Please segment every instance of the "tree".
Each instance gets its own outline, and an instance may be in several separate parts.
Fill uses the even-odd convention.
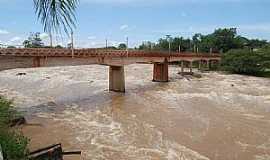
[[[143,42],[139,47],[139,50],[151,50],[155,48],[155,43],[149,42],[151,41],[145,41],[147,42]]]
[[[6,48],[17,48],[14,46],[9,46]]]
[[[260,48],[267,45],[268,43],[266,40],[252,39],[247,42],[247,46],[252,50],[258,48]]]
[[[171,51],[175,52],[179,50],[179,45],[181,49],[181,52],[193,52],[197,50],[198,47],[200,53],[208,53],[211,51],[214,53],[219,53],[224,52],[224,53],[232,49],[247,49],[251,50],[261,48],[261,47],[269,45],[269,43],[265,40],[251,39],[250,41],[248,38],[238,35],[237,36],[237,32],[236,28],[225,28],[221,29],[217,29],[212,33],[207,35],[203,35],[199,33],[194,34],[191,39],[182,37],[179,37],[171,38]],[[160,38],[157,43],[147,42],[143,42],[139,47],[139,49],[148,49],[151,43],[156,45],[153,45],[153,49],[162,50],[166,50],[167,52],[169,47],[169,43],[168,39]]]
[[[115,50],[118,49],[114,46],[108,46],[107,49],[111,49]]]
[[[44,47],[44,43],[43,43],[41,38],[40,37],[40,33],[38,32],[34,33],[30,33],[30,35],[27,40],[24,41],[23,44],[25,48],[39,48]]]
[[[197,50],[197,48],[199,48],[201,42],[202,34],[198,33],[197,33],[192,37],[193,45],[195,46],[193,46],[195,50],[193,51],[196,52]]]
[[[60,49],[63,48],[64,48],[64,47],[60,45],[58,45],[56,46],[54,47]]]
[[[212,51],[213,52],[218,52],[217,46],[216,48],[214,45],[214,38],[212,34],[204,36],[201,36],[200,49],[201,52],[210,52],[211,49]]]
[[[222,59],[221,64],[223,69],[230,72],[234,73],[243,74],[248,74],[255,75],[265,70],[266,69],[264,64],[266,59],[264,59],[262,54],[255,52],[251,52],[250,50],[246,49],[238,49],[236,50],[232,50],[222,55]]]
[[[166,39],[160,38],[158,41],[157,48],[160,50],[164,50],[168,51],[169,49],[169,41]]]
[[[79,0],[34,0],[34,3],[35,11],[39,19],[43,25],[43,28],[45,32],[50,33],[55,32],[59,33],[63,30],[68,34],[73,31],[73,30],[76,26],[75,23],[76,19],[75,15],[75,11],[77,7]]]
[[[118,49],[127,49],[127,45],[125,43],[121,43],[118,45]]]

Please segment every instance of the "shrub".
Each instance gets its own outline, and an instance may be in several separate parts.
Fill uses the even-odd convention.
[[[234,73],[242,74],[246,74],[255,75],[265,70],[266,69],[266,65],[267,59],[264,58],[264,54],[262,54],[258,52],[252,52],[248,50],[243,49],[237,50],[232,50],[222,55],[222,58],[221,65],[224,70]]]
[[[12,119],[19,115],[19,113],[15,111],[13,107],[11,102],[4,99],[5,98],[0,97],[0,144],[2,149],[4,160],[22,160],[27,159],[27,155],[28,151],[27,147],[28,143],[28,139],[22,135],[22,133],[11,129],[10,127],[9,129],[9,124]]]
[[[0,127],[4,127],[9,125],[8,124],[10,121],[11,120],[17,116],[18,116],[18,111],[17,113],[12,105],[11,101],[8,101],[1,97],[0,98]]]
[[[27,158],[28,149],[27,148],[28,143],[28,139],[25,137],[19,132],[3,130],[0,129],[0,142],[3,154],[4,160],[26,160]]]

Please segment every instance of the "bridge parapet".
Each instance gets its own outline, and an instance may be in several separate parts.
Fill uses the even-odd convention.
[[[10,48],[12,49],[0,49],[0,56],[11,56],[30,57],[34,57],[38,56],[39,57],[73,57],[71,56],[78,57],[131,57],[162,57],[166,58],[173,57],[179,57],[210,58],[220,58],[220,54],[216,54],[196,53],[189,52],[182,53],[172,52],[172,53],[161,51],[150,51],[130,50],[128,51],[124,50],[120,50],[98,49],[74,49],[73,56],[72,53],[72,49],[68,49],[42,48],[30,48],[16,49]]]

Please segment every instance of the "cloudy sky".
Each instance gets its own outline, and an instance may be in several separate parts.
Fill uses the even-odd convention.
[[[116,45],[121,42],[124,42],[128,35],[130,43],[133,47],[146,40],[155,41],[159,38],[169,34],[176,36],[180,36],[189,37],[193,34],[198,32],[206,34],[213,32],[215,28],[226,27],[237,27],[239,34],[253,38],[257,38],[270,40],[270,13],[269,8],[270,4],[270,0],[80,0],[80,4],[77,13],[77,27],[75,33],[75,41],[77,47],[100,47],[105,45],[106,37],[111,45]],[[32,0],[0,0],[0,43],[11,44],[21,44],[24,39],[26,39],[30,32],[42,32],[42,38],[47,42],[49,38],[42,31],[42,27],[36,17],[34,11]],[[56,35],[54,39],[54,43],[58,43],[64,45],[69,41],[67,36]]]

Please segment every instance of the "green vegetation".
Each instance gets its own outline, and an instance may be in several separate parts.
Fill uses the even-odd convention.
[[[23,41],[23,46],[26,48],[56,48],[60,49],[61,48],[65,48],[60,45],[54,46],[56,47],[46,46],[43,42],[43,41],[41,37],[41,34],[38,32],[34,33],[30,33],[30,35],[27,39]]]
[[[48,33],[52,33],[54,32],[61,33],[61,30],[63,30],[68,34],[72,32],[75,25],[76,18],[75,15],[75,11],[77,7],[79,0],[34,0],[34,5],[36,13],[39,19],[43,25],[44,31]]]
[[[243,49],[231,50],[228,52],[222,55],[222,60],[221,65],[223,70],[231,72],[231,73],[244,74],[259,76],[270,77],[270,71],[269,73],[270,65],[270,48],[266,46],[262,48],[252,51],[252,50]]]
[[[127,45],[125,43],[121,43],[118,45],[118,49],[122,50],[127,48]]]
[[[28,139],[22,135],[22,133],[13,129],[12,129],[8,126],[12,119],[16,118],[19,114],[13,107],[11,102],[4,99],[5,98],[0,97],[0,144],[2,149],[4,160],[22,160],[27,159],[27,155],[28,151],[27,147],[28,143]]]
[[[199,33],[195,34],[192,39],[180,37],[170,38],[163,38],[159,39],[157,43],[149,42],[145,42],[139,46],[138,50],[163,50],[168,51],[170,45],[171,51],[178,52],[179,50],[182,52],[218,53],[222,54],[221,70],[227,71],[231,73],[244,74],[259,76],[265,76],[270,77],[270,43],[265,40],[251,39],[238,35],[237,34],[236,28],[226,28],[224,29],[217,29],[212,33],[207,35],[203,35]]]
[[[224,70],[229,71],[233,73],[246,74],[255,74],[259,72],[261,72],[265,70],[265,67],[263,66],[264,60],[262,55],[256,52],[252,52],[249,50],[243,49],[240,49],[236,50],[231,50],[225,54],[223,54],[222,63],[221,63]]]
[[[40,36],[40,33],[38,32],[36,33],[31,33],[27,40],[24,41],[23,44],[25,48],[40,48],[44,47],[44,42],[43,44],[42,40]]]
[[[7,46],[7,48],[17,48],[14,46]]]
[[[138,49],[143,50],[163,50],[168,51],[169,49],[169,42],[171,45],[171,51],[179,51],[179,49],[183,52],[194,52],[207,53],[211,52],[218,53],[225,53],[232,49],[248,49],[252,50],[258,48],[260,48],[268,44],[267,40],[250,39],[237,35],[237,31],[236,28],[225,28],[223,29],[217,29],[212,33],[207,35],[203,35],[199,33],[193,35],[191,39],[189,38],[180,37],[168,38],[160,38],[157,43],[149,42],[143,42],[138,48]]]

